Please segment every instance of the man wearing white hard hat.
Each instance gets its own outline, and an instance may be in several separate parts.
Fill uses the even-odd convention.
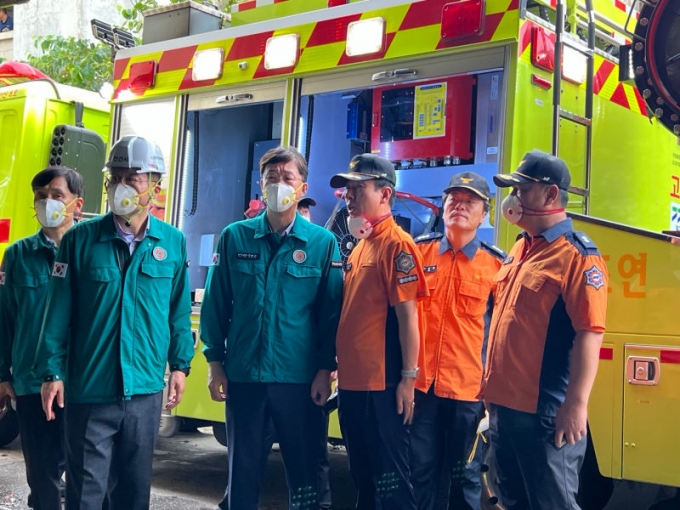
[[[165,170],[162,154],[157,145],[141,137],[125,136],[113,146],[105,170],[109,213],[78,225],[64,236],[53,267],[44,320],[33,370],[41,379],[43,408],[48,420],[54,419],[56,408],[65,407],[67,454],[66,510],[100,510],[108,494],[110,510],[140,510],[149,508],[152,460],[162,405],[168,410],[180,403],[194,350],[190,326],[191,302],[188,278],[185,238],[179,230],[149,215],[148,208]],[[162,403],[166,363],[171,367],[167,401]]]

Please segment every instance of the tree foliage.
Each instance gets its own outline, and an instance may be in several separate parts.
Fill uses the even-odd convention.
[[[26,61],[31,65],[57,82],[94,91],[98,91],[102,83],[106,81],[111,81],[113,68],[111,57],[110,48],[98,42],[49,35],[51,36],[38,36],[34,38],[34,43],[37,53],[28,55]]]

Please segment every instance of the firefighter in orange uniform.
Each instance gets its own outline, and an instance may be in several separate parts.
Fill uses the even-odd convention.
[[[579,509],[575,499],[587,441],[587,404],[598,366],[600,348],[605,327],[608,276],[606,266],[595,245],[585,234],[575,231],[565,213],[571,176],[563,160],[536,150],[525,155],[516,173],[494,176],[496,186],[513,188],[512,192],[503,202],[501,210],[505,219],[524,228],[495,278],[494,302],[495,308],[489,335],[489,351],[482,391],[490,414],[489,435],[498,476],[501,502],[507,510]]]
[[[336,340],[337,345],[340,425],[346,442],[350,465],[350,472],[358,493],[356,507],[360,510],[379,508],[394,510],[416,510],[416,504],[410,478],[408,424],[412,418],[420,336],[417,301],[427,294],[420,255],[411,236],[398,226],[391,214],[396,176],[392,162],[370,153],[353,157],[348,172],[334,176],[330,182],[333,188],[347,187],[346,200],[349,213],[348,226],[351,234],[360,240],[347,260],[342,309]]]
[[[481,498],[480,470],[481,451],[476,442],[478,424],[484,413],[484,406],[479,398],[486,348],[486,342],[492,306],[491,291],[493,278],[506,254],[501,250],[480,240],[476,233],[489,211],[490,188],[486,180],[475,172],[463,172],[453,176],[444,192],[443,203],[445,234],[435,233],[416,239],[424,260],[424,269],[430,297],[421,301],[419,309],[426,323],[421,369],[416,384],[416,403],[411,435],[411,477],[419,510],[434,510],[439,490],[437,484],[446,458],[451,484],[449,501],[452,508],[479,510]]]

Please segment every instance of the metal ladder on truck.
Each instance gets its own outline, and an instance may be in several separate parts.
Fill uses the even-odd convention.
[[[552,154],[558,157],[560,122],[564,120],[584,127],[586,131],[585,156],[585,188],[570,186],[570,192],[583,197],[585,214],[589,213],[589,195],[591,168],[593,100],[594,88],[595,19],[595,12],[593,8],[593,0],[585,0],[586,5],[587,25],[587,48],[564,37],[566,12],[565,5],[565,0],[556,0],[556,6],[554,59],[555,63],[553,77],[553,108],[552,131]],[[587,58],[585,111],[584,117],[563,109],[561,105],[562,63],[563,48],[565,44],[574,50],[582,54]]]

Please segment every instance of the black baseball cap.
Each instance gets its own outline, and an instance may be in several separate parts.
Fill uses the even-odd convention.
[[[366,153],[353,157],[349,165],[349,171],[346,173],[341,173],[337,174],[331,178],[330,184],[332,188],[341,188],[346,186],[348,181],[360,181],[380,179],[385,179],[396,187],[396,175],[394,165],[387,159],[370,153]]]
[[[455,175],[450,179],[448,187],[444,191],[445,195],[451,192],[455,189],[466,189],[473,192],[486,201],[489,201],[490,197],[490,189],[487,180],[480,175],[474,172],[466,171]]]
[[[309,197],[303,197],[298,203],[298,207],[306,207],[315,206],[317,205],[316,201],[313,198]]]
[[[561,159],[550,154],[537,150],[533,150],[525,155],[516,171],[510,174],[498,174],[493,177],[495,184],[500,187],[508,187],[519,184],[536,182],[540,183],[557,185],[562,190],[568,191],[571,180],[569,171],[565,162]]]

